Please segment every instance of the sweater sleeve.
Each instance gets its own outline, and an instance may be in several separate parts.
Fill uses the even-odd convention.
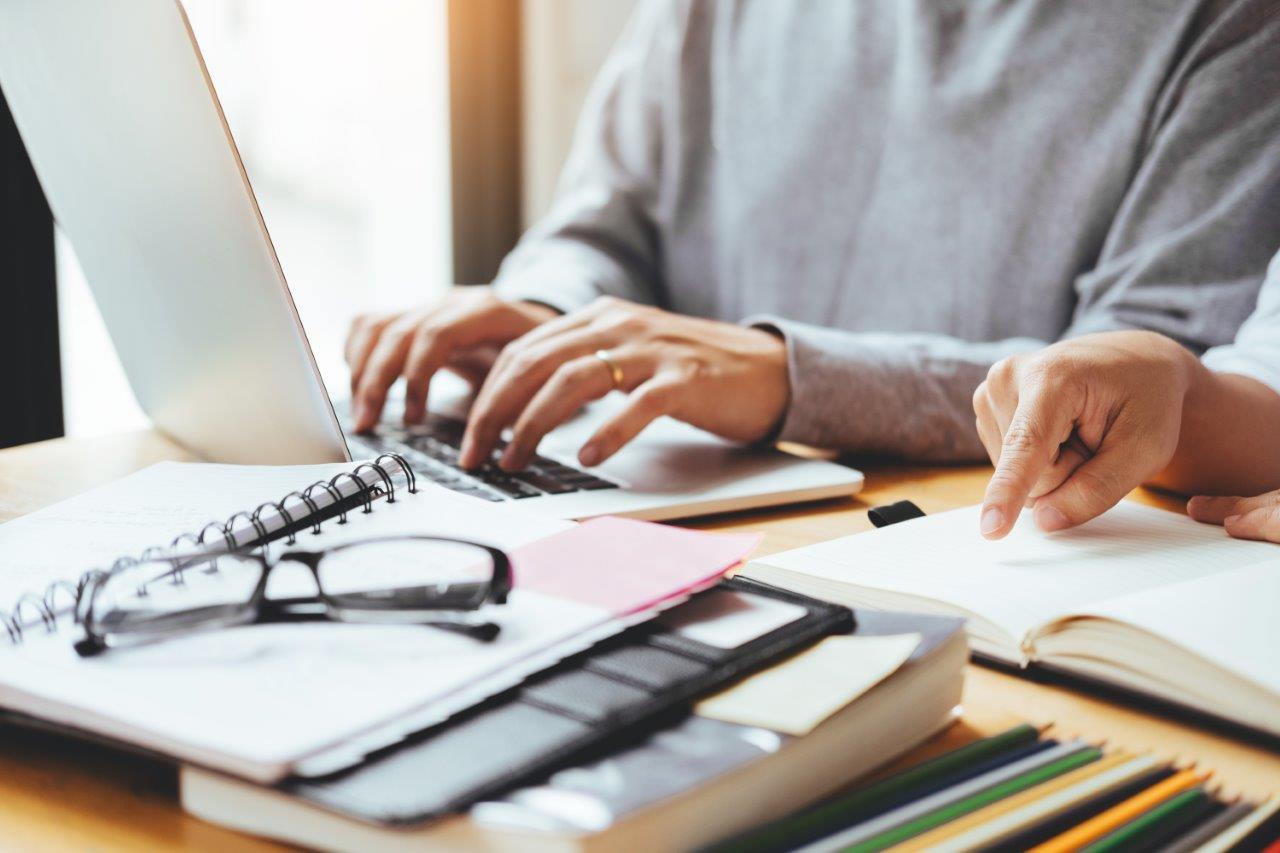
[[[523,238],[501,266],[493,286],[503,298],[540,302],[565,313],[581,307],[604,294],[644,303],[660,302],[658,236],[651,216],[660,181],[663,98],[676,67],[673,45],[678,39],[680,16],[673,11],[671,0],[643,0],[602,67],[586,99],[551,209]]]
[[[1259,296],[1256,310],[1242,325],[1235,340],[1231,343],[1213,347],[1203,354],[1202,361],[1207,367],[1216,372],[1242,375],[1260,382],[1280,394],[1280,254],[1277,254],[1271,265],[1270,272]]]
[[[1161,94],[1138,164],[1094,266],[1076,279],[1077,308],[1063,338],[1120,329],[1146,329],[1169,335],[1197,353],[1228,343],[1255,305],[1268,260],[1280,236],[1280,20],[1270,4],[1238,2],[1205,30]],[[969,460],[986,458],[975,428],[971,397],[992,364],[1005,357],[1043,346],[1046,342],[1022,338],[993,342],[969,342],[941,335],[844,333],[771,316],[748,318],[747,323],[775,329],[787,339],[793,395],[779,438],[823,447],[896,454],[919,459]],[[1238,349],[1213,354],[1209,364],[1223,365],[1228,354],[1243,357]]]

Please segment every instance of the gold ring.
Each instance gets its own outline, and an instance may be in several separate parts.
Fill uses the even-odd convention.
[[[622,369],[617,363],[608,350],[598,350],[593,355],[602,362],[609,371],[613,385],[615,389],[622,387],[624,378]]]

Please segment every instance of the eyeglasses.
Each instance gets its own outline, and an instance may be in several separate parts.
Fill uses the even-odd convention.
[[[290,550],[271,561],[262,553],[235,551],[155,558],[122,565],[90,579],[78,615],[86,635],[75,647],[83,657],[99,654],[107,650],[217,628],[273,622],[323,620],[366,623],[419,624],[456,631],[481,640],[490,640],[498,634],[497,624],[472,621],[472,614],[486,604],[504,605],[511,587],[510,560],[503,551],[473,542],[433,536],[393,536],[361,540],[318,551]],[[305,565],[314,579],[316,593],[296,598],[266,598],[267,581],[274,568],[286,562]]]

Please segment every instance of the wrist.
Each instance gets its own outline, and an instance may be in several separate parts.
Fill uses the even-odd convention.
[[[762,341],[761,360],[766,381],[766,387],[772,390],[764,396],[769,402],[769,420],[768,425],[758,442],[773,444],[780,435],[790,408],[792,396],[790,361],[786,338],[777,327],[765,324],[751,327],[753,331],[758,332]]]

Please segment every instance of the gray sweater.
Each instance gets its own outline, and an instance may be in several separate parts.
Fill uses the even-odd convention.
[[[495,285],[507,298],[536,300],[568,312],[605,293],[705,317],[772,325],[787,338],[793,394],[780,437],[815,445],[933,459],[981,459],[970,395],[996,360],[1059,338],[1104,330],[1147,328],[1167,334],[1197,351],[1229,342],[1253,306],[1268,258],[1280,241],[1280,0],[646,0],[603,68],[587,102],[552,211],[529,231],[503,265]]]

